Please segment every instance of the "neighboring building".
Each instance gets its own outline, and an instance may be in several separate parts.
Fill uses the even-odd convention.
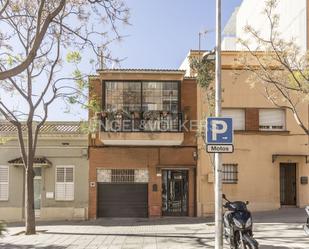
[[[88,139],[87,133],[82,132],[81,123],[77,122],[48,122],[42,127],[38,143],[34,167],[35,176],[34,184],[35,211],[37,219],[44,220],[61,220],[86,219],[88,214],[88,161],[87,157]],[[1,139],[0,150],[0,220],[11,221],[20,221],[24,219],[24,172],[23,163],[20,156],[20,151],[17,137],[16,130],[12,125],[7,122],[3,121],[0,124],[0,135]]]
[[[197,144],[195,132],[186,132],[186,127],[181,126],[184,120],[196,120],[197,116],[196,102],[197,94],[196,83],[194,79],[184,77],[185,72],[178,70],[142,70],[119,69],[111,70],[99,70],[97,75],[90,77],[90,96],[96,98],[101,104],[103,111],[95,115],[102,123],[99,131],[93,133],[90,140],[89,157],[89,218],[106,217],[149,217],[172,216],[194,216],[196,207],[196,162]]]
[[[241,45],[237,43],[237,39],[240,38],[245,40],[249,37],[244,28],[247,24],[259,31],[261,36],[265,38],[269,37],[270,27],[269,21],[263,12],[265,8],[265,0],[243,0],[240,6],[236,8],[226,25],[223,33],[225,36],[222,43],[222,50],[242,50]],[[280,37],[288,41],[293,39],[302,51],[307,51],[309,47],[309,26],[308,22],[309,18],[309,1],[307,0],[284,0],[280,0],[276,9],[275,12],[280,17],[279,26]],[[250,42],[251,49],[255,49],[257,44]]]
[[[264,90],[262,84],[252,88],[248,80],[250,73],[237,68],[237,74],[235,74],[235,61],[239,56],[237,51],[222,52],[222,92],[223,98],[222,105],[223,109],[222,115],[233,118],[234,132],[234,142],[235,150],[233,154],[223,154],[223,191],[230,200],[250,200],[250,210],[256,211],[277,209],[283,206],[292,206],[303,207],[309,204],[309,187],[308,183],[309,171],[309,138],[297,124],[289,110],[275,108],[263,95]],[[197,216],[204,216],[210,214],[214,211],[214,178],[213,165],[208,154],[206,153],[203,139],[199,136],[198,143],[197,186]],[[198,119],[203,121],[207,112],[207,107],[203,90],[198,86],[197,91],[197,103]],[[303,120],[309,120],[309,102],[299,103],[299,109]],[[194,73],[188,67],[189,75]],[[196,55],[195,51],[192,56]]]

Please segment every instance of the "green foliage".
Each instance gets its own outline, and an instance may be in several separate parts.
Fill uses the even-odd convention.
[[[6,230],[6,226],[4,222],[2,221],[0,221],[0,236],[3,236],[3,234]]]
[[[73,74],[73,77],[76,83],[77,89],[81,91],[85,90],[85,89],[87,86],[87,80],[85,80],[83,76],[81,71],[79,69],[75,69],[72,74]]]
[[[80,54],[79,51],[73,51],[69,52],[66,56],[66,58],[67,62],[72,63],[78,64],[81,60],[82,59]]]
[[[102,110],[100,103],[96,98],[97,97],[93,97],[92,99],[88,101],[88,103],[86,107],[88,109],[94,113],[99,112],[103,111]]]
[[[198,58],[192,58],[190,61],[190,66],[192,70],[196,72],[196,76],[197,82],[202,88],[207,89],[209,88],[215,77],[215,61],[207,58],[205,55],[202,59]]]
[[[210,60],[207,55],[202,58],[191,58],[190,61],[190,66],[192,70],[196,73],[196,79],[199,86],[204,90],[205,94],[206,101],[208,106],[207,107],[208,111],[207,115],[211,116],[212,115],[214,114],[215,104],[215,92],[213,84],[215,77],[215,60],[211,59]]]

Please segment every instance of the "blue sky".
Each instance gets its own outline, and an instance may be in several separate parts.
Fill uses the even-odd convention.
[[[215,0],[126,0],[127,5],[130,9],[131,16],[130,21],[131,25],[120,27],[120,34],[128,36],[122,42],[112,44],[110,48],[114,56],[122,58],[126,58],[121,64],[121,68],[161,68],[176,69],[178,68],[190,49],[198,49],[198,32],[206,29],[212,31],[207,36],[202,38],[202,49],[213,49],[215,41]],[[64,108],[62,102],[57,102],[52,106],[48,120],[72,120],[87,119],[87,112],[75,106],[69,114],[63,112]],[[234,10],[241,2],[241,0],[222,0],[222,21],[223,27]]]
[[[205,29],[213,31],[202,39],[202,49],[213,49],[215,40],[215,0],[155,0],[157,1],[126,0],[127,4],[131,10],[131,26],[127,26],[122,29],[122,34],[129,35],[124,41],[119,44],[112,45],[113,53],[119,57],[127,59],[122,63],[122,67],[126,68],[130,67],[137,68],[178,68],[178,67],[190,49],[198,49],[198,32]],[[223,27],[236,6],[240,4],[242,0],[222,0],[222,21]]]

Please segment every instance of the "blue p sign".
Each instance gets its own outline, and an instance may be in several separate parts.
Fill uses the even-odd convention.
[[[206,135],[207,133],[207,138],[206,140],[207,144],[233,144],[233,133],[232,118],[220,118],[211,117],[207,118],[207,130]]]

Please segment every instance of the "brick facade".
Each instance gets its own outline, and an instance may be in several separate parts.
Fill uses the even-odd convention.
[[[195,174],[196,162],[194,159],[193,155],[196,150],[194,147],[181,147],[177,148],[155,147],[148,148],[134,147],[129,148],[123,147],[106,147],[96,148],[92,147],[89,152],[90,159],[89,172],[90,170],[89,179],[90,182],[97,182],[96,176],[97,169],[105,168],[122,169],[149,169],[148,197],[149,217],[161,217],[161,211],[162,202],[161,193],[161,186],[162,184],[161,177],[157,175],[157,170],[176,168],[187,169],[189,172],[189,216],[194,216],[195,212]],[[90,187],[89,194],[89,218],[97,218],[97,197],[97,187]],[[157,191],[153,191],[153,186],[155,183],[158,187]]]
[[[196,160],[195,155],[197,151],[197,141],[195,132],[184,132],[184,139],[181,145],[177,146],[105,146],[100,139],[100,134],[97,134],[95,139],[91,137],[89,141],[90,146],[89,151],[89,219],[97,218],[97,169],[148,169],[149,174],[148,191],[148,213],[149,217],[160,217],[162,214],[162,178],[158,173],[165,169],[179,169],[188,170],[189,187],[188,190],[188,216],[194,216],[196,207]],[[103,98],[102,95],[102,84],[103,80],[115,79],[124,80],[173,80],[176,76],[172,74],[163,74],[156,72],[151,74],[137,73],[123,73],[110,75],[106,73],[94,78],[90,78],[90,98],[95,98],[100,104]],[[180,105],[181,111],[186,120],[195,120],[197,116],[196,98],[197,94],[197,86],[194,79],[184,79],[183,76],[178,76],[177,80],[181,81],[180,94]],[[94,115],[90,112],[90,117]],[[156,185],[157,191],[153,186]]]

